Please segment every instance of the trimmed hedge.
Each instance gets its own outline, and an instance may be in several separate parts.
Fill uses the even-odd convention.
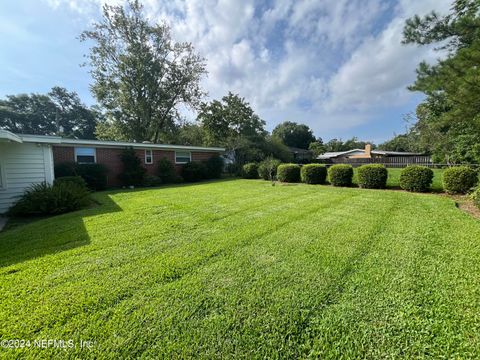
[[[259,177],[258,170],[258,164],[256,163],[248,163],[244,165],[243,164],[242,171],[243,177],[247,179],[256,179]]]
[[[9,209],[8,214],[11,216],[40,216],[60,214],[78,210],[90,204],[89,192],[85,185],[82,186],[72,181],[58,181],[53,186],[46,183],[42,183],[36,184],[27,189],[20,199]]]
[[[327,170],[325,166],[320,164],[307,164],[301,167],[301,181],[308,184],[324,184],[326,180],[327,174]]]
[[[158,161],[157,168],[157,174],[163,184],[165,184],[174,183],[177,176],[174,164],[169,160],[164,157]]]
[[[56,178],[59,178],[69,176],[79,176],[83,178],[87,184],[88,188],[95,191],[105,190],[107,186],[107,169],[104,165],[100,164],[79,164],[71,162],[64,162],[56,165],[54,170]]]
[[[282,164],[278,166],[277,171],[277,177],[279,181],[289,183],[295,183],[300,182],[300,167],[298,164],[294,164],[290,163],[291,164]]]
[[[465,194],[469,192],[478,182],[478,173],[473,169],[469,167],[465,166],[461,166],[457,167],[452,167],[445,170],[443,174],[443,185],[446,192],[453,194]]]
[[[413,165],[415,166],[408,166],[402,170],[400,177],[400,187],[405,190],[409,191],[418,192],[425,192],[429,190],[434,176],[433,171],[428,167]]]
[[[328,170],[328,174],[329,182],[334,186],[339,186],[348,187],[352,185],[353,173],[353,169],[351,165],[343,164],[332,165]]]
[[[206,164],[202,162],[198,162],[194,161],[195,162],[190,162],[183,165],[182,170],[182,176],[185,182],[196,182],[201,181],[207,179],[207,174],[208,170]]]
[[[269,157],[258,164],[258,175],[264,180],[275,180],[277,175],[277,169],[281,162],[280,160]]]
[[[388,172],[385,166],[380,164],[369,164],[367,165],[360,166],[357,170],[358,185],[362,188],[375,189],[382,189],[386,187],[387,180],[388,176]]]

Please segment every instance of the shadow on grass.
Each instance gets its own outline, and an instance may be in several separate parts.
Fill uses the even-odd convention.
[[[35,220],[25,225],[19,224],[16,227],[0,232],[0,268],[2,268],[47,255],[72,249],[90,244],[90,239],[88,233],[84,225],[83,219],[92,216],[108,213],[123,211],[111,198],[107,192],[96,196],[96,204],[90,208],[66,214]],[[15,272],[13,269],[7,273]]]

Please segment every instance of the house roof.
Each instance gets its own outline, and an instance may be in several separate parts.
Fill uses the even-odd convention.
[[[337,156],[345,155],[356,152],[364,152],[364,149],[352,149],[352,150],[337,152],[327,152],[318,156],[317,159],[329,159],[339,157]]]
[[[409,152],[404,152],[388,151],[376,150],[372,150],[371,153],[374,154],[380,155],[403,156],[408,156],[423,155],[423,153]]]
[[[182,145],[160,144],[148,143],[126,142],[91,140],[70,139],[57,136],[15,134],[6,130],[0,130],[0,141],[21,142],[45,143],[58,145],[73,146],[114,147],[119,147],[123,148],[128,147],[147,149],[183,150],[192,151],[201,151],[205,152],[209,151],[218,152],[224,152],[225,148],[215,147],[210,147],[188,146]]]
[[[294,147],[288,147],[291,152],[296,153],[309,153],[313,152],[311,150],[305,149]]]
[[[349,155],[355,153],[365,154],[365,149],[352,149],[352,150],[337,152],[327,152],[318,156],[317,159],[324,159],[322,160],[335,158],[340,156]],[[372,149],[371,154],[375,155],[394,156],[410,156],[423,155],[422,153],[406,152],[385,151],[381,150],[373,150]]]

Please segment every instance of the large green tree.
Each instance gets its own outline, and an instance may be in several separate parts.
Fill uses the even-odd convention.
[[[91,109],[82,103],[77,93],[68,91],[67,89],[60,87],[53,87],[51,91],[47,94],[30,94],[8,95],[6,99],[0,100],[0,127],[7,130],[17,133],[41,135],[61,135],[66,137],[70,137],[86,139],[91,139],[95,138],[94,132],[97,124],[102,118],[102,113],[93,107]]]
[[[435,44],[447,54],[433,65],[422,62],[417,69],[417,79],[409,90],[423,92],[427,97],[416,109],[417,122],[411,130],[410,135],[417,136],[418,146],[423,150],[432,153],[436,161],[459,162],[480,162],[480,31],[480,2],[476,0],[456,0],[453,4],[451,12],[443,17],[434,12],[423,17],[417,16],[407,20],[404,31],[404,43],[412,43],[422,45]]]
[[[206,72],[204,59],[195,52],[191,44],[176,42],[172,39],[170,28],[164,23],[153,23],[144,15],[142,5],[136,0],[129,0],[125,7],[104,5],[102,20],[93,24],[93,29],[82,33],[79,40],[93,42],[88,58],[92,76],[94,81],[91,88],[99,103],[106,109],[109,120],[99,132],[108,133],[106,126],[114,126],[113,134],[120,133],[122,137],[130,140],[158,142],[163,132],[179,119],[179,109],[181,105],[196,108],[204,94],[200,86],[200,81]]]
[[[304,124],[299,124],[295,122],[285,121],[274,128],[271,135],[279,139],[286,145],[291,147],[295,147],[303,149],[308,149],[310,144],[316,140],[312,130],[308,126]]]

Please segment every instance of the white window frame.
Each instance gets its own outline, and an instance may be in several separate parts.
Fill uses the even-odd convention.
[[[4,163],[0,161],[0,191],[2,190],[6,190],[7,188],[6,170],[5,169]]]
[[[90,163],[80,162],[79,163],[77,159],[78,155],[78,150],[81,149],[92,149],[93,151],[94,161],[93,163],[97,163],[96,152],[96,148],[92,147],[75,147],[74,149],[75,161],[76,163],[81,164],[92,164]],[[79,155],[82,156],[86,156],[84,155]]]
[[[191,151],[175,151],[175,164],[185,164],[192,161],[192,155]],[[184,154],[188,153],[189,155],[189,160],[187,161],[177,161],[177,154],[180,154],[178,153],[182,153]],[[187,157],[185,156],[180,156],[183,157]]]
[[[153,150],[149,149],[145,149],[145,156],[144,160],[145,164],[153,164],[154,160],[153,155]],[[150,161],[147,161],[148,154],[147,156],[148,151],[150,153],[149,158],[150,156]]]

